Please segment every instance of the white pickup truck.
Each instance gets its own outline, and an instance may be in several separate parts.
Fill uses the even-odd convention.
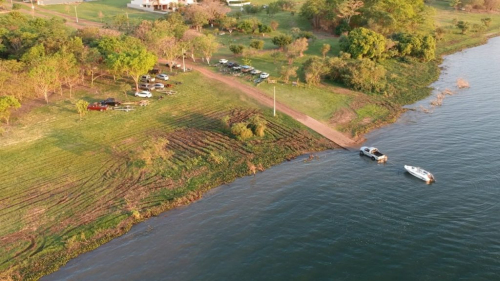
[[[373,160],[377,160],[379,162],[386,162],[387,160],[387,156],[378,151],[378,149],[374,147],[366,147],[364,146],[360,148],[360,155],[365,155],[369,157]]]

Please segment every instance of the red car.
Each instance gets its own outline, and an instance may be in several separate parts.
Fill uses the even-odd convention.
[[[102,111],[107,110],[109,108],[108,105],[97,103],[93,103],[93,104],[88,105],[87,110],[91,110]]]

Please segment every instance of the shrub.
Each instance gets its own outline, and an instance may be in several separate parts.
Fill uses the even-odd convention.
[[[411,56],[422,59],[426,62],[435,58],[435,54],[436,44],[434,37],[427,35],[424,36],[420,35],[415,35],[407,33],[397,33],[392,38],[398,42],[395,46],[398,51],[399,55],[403,57],[407,56]]]
[[[250,44],[250,47],[255,49],[258,50],[262,50],[264,46],[264,41],[262,40],[252,40]]]
[[[233,51],[233,54],[237,55],[242,54],[245,47],[243,45],[239,44],[240,45],[230,45],[229,48],[232,53]]]
[[[17,3],[15,3],[12,5],[12,9],[15,10],[20,10],[21,8],[21,4]]]
[[[263,137],[265,134],[265,130],[267,127],[267,121],[259,116],[260,115],[254,115],[249,119],[249,123],[248,128],[249,126],[253,133],[253,134],[259,137]]]
[[[309,40],[310,39],[315,40],[317,38],[312,32],[308,31],[301,31],[297,34],[297,38],[305,38]]]
[[[353,58],[366,58],[375,59],[382,58],[384,51],[385,53],[386,40],[383,35],[368,29],[360,27],[355,29],[348,34],[348,36],[342,36],[340,42],[341,50],[345,52],[350,53]]]
[[[276,36],[272,39],[272,43],[277,46],[281,48],[279,49],[283,49],[283,48],[291,43],[293,39],[292,36],[288,35],[281,34],[281,35]]]
[[[345,32],[349,32],[351,29],[350,25],[345,21],[343,19],[340,24],[335,27],[335,34],[337,35],[341,35],[345,33]]]
[[[460,29],[461,29],[462,34],[466,34],[467,32],[470,28],[471,27],[469,22],[465,21],[458,21],[456,24],[456,26]]]
[[[489,27],[491,23],[491,18],[482,18],[481,20],[483,24],[487,27]]]
[[[241,140],[244,140],[253,137],[253,133],[251,129],[248,128],[246,123],[240,122],[241,123],[236,123],[231,126],[231,133],[237,138]]]
[[[328,75],[331,79],[342,83],[352,89],[366,92],[381,93],[385,90],[387,85],[386,76],[386,71],[384,67],[371,60],[367,59],[345,60],[341,58],[333,58],[327,61],[327,66],[329,70]]]

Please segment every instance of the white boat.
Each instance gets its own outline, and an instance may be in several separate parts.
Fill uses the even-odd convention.
[[[429,172],[419,167],[405,165],[404,167],[409,173],[418,178],[427,182],[427,183],[434,182],[435,180],[434,176]]]

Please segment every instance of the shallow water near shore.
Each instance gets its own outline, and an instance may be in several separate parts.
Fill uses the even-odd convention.
[[[424,107],[433,112],[427,114],[419,110],[406,112],[396,123],[370,133],[365,144],[377,147],[390,158],[387,164],[378,164],[354,151],[328,151],[317,154],[318,159],[306,162],[307,156],[274,167],[253,177],[245,177],[210,191],[203,199],[188,206],[167,212],[133,227],[129,233],[71,261],[65,267],[41,280],[362,280],[495,280],[500,279],[500,116],[500,38],[493,38],[488,44],[445,57],[441,78],[432,86],[437,89],[432,97],[407,107],[413,109]],[[404,172],[404,164],[418,166],[433,172],[437,182],[429,185]],[[430,104],[437,93],[447,88],[456,93],[445,98],[442,106],[431,109]],[[459,77],[469,82],[471,88],[457,90],[456,83]]]

